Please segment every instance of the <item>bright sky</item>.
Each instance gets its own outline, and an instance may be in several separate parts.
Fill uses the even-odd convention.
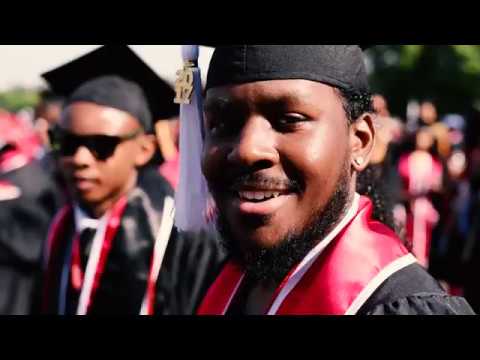
[[[91,51],[101,45],[0,45],[0,91],[16,86],[34,87],[45,85],[40,76],[41,74]],[[163,78],[173,84],[176,72],[182,67],[181,50],[180,45],[131,45],[131,47],[147,64]],[[200,65],[203,70],[203,76],[205,77],[207,68],[212,54],[212,49],[206,48],[202,48],[200,61]]]

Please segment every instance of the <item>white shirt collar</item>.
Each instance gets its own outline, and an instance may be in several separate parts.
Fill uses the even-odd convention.
[[[74,210],[75,228],[78,233],[82,233],[85,229],[89,229],[98,230],[103,222],[105,222],[109,215],[105,214],[101,219],[94,219],[90,217],[77,205],[75,205]]]

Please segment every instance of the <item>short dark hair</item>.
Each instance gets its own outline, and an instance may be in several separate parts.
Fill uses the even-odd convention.
[[[366,90],[360,90],[352,89],[354,90],[340,89],[339,87],[338,92],[341,97],[343,104],[347,117],[349,124],[352,124],[365,113],[374,113],[372,93]]]

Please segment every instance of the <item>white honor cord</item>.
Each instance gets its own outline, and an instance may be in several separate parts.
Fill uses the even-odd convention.
[[[108,220],[109,216],[105,216],[104,221],[101,222],[93,241],[92,249],[91,249],[86,269],[84,280],[79,299],[79,303],[77,309],[77,315],[87,315],[88,307],[91,296],[93,285],[99,262],[101,253],[105,239],[105,236],[108,224]]]
[[[148,315],[148,282],[152,280],[156,283],[159,274],[174,225],[175,211],[175,200],[171,197],[166,197],[164,204],[162,218],[159,231],[155,240],[152,269],[152,273],[147,280],[147,290],[143,300],[140,315]]]

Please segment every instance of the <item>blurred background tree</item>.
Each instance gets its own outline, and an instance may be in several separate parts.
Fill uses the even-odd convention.
[[[23,109],[35,107],[38,103],[40,99],[40,95],[38,90],[34,89],[27,89],[19,87],[0,93],[0,108],[3,108],[11,112],[17,112]]]
[[[382,93],[388,98],[392,112],[399,116],[404,117],[408,101],[415,99],[421,101],[425,99],[433,100],[437,104],[440,114],[453,113],[464,113],[473,107],[480,108],[480,46],[476,45],[379,45],[367,51],[371,73],[371,82],[373,91]]]

